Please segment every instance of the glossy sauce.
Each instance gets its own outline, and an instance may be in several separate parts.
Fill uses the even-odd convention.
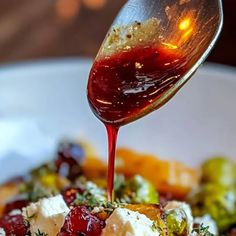
[[[114,164],[116,144],[117,134],[120,127],[128,123],[134,115],[138,114],[150,104],[158,100],[159,97],[171,87],[178,82],[183,75],[187,71],[186,60],[173,49],[162,46],[157,47],[149,46],[137,47],[124,51],[96,60],[91,70],[88,85],[88,99],[91,107],[94,113],[106,126],[108,135],[109,151],[108,176],[108,199],[112,200],[114,173]]]

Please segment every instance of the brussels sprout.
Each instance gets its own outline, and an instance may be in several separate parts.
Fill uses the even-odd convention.
[[[167,211],[166,214],[166,222],[168,231],[168,235],[173,236],[183,235],[187,235],[188,231],[188,226],[187,222],[186,213],[181,209],[172,209],[174,210]]]
[[[223,185],[234,185],[236,182],[236,168],[235,163],[234,163],[230,160],[223,157],[216,157],[211,159],[210,159],[205,162],[202,167],[202,182],[207,183],[215,183]]]
[[[140,176],[138,175],[137,175],[122,184],[120,184],[120,186],[116,191],[115,193],[118,200],[128,203],[145,203],[156,204],[160,201],[159,200],[158,194],[154,187],[151,183]]]
[[[169,201],[166,205],[164,209],[167,217],[167,222],[169,217],[169,226],[167,225],[171,229],[170,232],[172,235],[179,235],[180,231],[187,231],[182,235],[186,235],[192,232],[193,226],[193,220],[192,211],[190,207],[187,203],[178,201]]]
[[[224,186],[217,184],[213,184],[209,183],[202,186],[199,192],[195,193],[194,195],[190,197],[190,204],[192,205],[193,215],[196,216],[202,216],[206,214],[209,214],[217,224],[220,231],[222,231],[226,229],[233,224],[236,223],[236,190],[234,186]]]

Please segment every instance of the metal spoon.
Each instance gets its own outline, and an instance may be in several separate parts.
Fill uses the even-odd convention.
[[[191,67],[182,77],[178,82],[171,87],[156,100],[152,103],[133,116],[125,119],[127,119],[124,123],[128,123],[137,119],[157,109],[171,99],[176,93],[192,76],[197,69],[204,61],[214,46],[221,31],[223,23],[223,13],[221,0],[135,0],[129,0],[120,11],[105,39],[101,47],[95,60],[97,60],[105,55],[110,53],[117,48],[121,47],[124,43],[124,39],[122,39],[122,30],[127,33],[127,26],[132,26],[136,22],[144,23],[154,19],[158,26],[158,33],[154,35],[152,27],[143,33],[140,40],[143,38],[156,37],[163,44],[173,49],[177,48],[186,59],[191,63]],[[119,40],[117,40],[115,36],[111,40],[111,35],[114,29],[119,29]]]

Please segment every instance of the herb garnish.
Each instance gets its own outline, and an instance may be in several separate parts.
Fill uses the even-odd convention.
[[[38,228],[38,232],[35,232],[35,236],[47,236],[49,235],[43,232],[41,232]]]
[[[192,233],[196,232],[199,236],[213,236],[215,235],[210,232],[209,231],[209,226],[205,226],[202,224],[195,226],[192,232]]]

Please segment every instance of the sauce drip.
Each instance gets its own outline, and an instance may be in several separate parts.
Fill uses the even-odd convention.
[[[115,126],[111,125],[106,125],[108,140],[108,165],[107,184],[107,191],[108,201],[112,202],[113,200],[113,188],[114,182],[115,158],[116,146],[118,131],[120,129]]]
[[[175,50],[162,46],[141,46],[124,51],[118,52],[110,56],[106,56],[96,60],[91,70],[88,85],[88,99],[91,107],[94,113],[106,126],[108,135],[109,151],[108,178],[108,200],[112,200],[114,174],[114,166],[116,142],[119,128],[128,123],[128,120],[140,112],[149,105],[155,101],[165,92],[171,87],[176,84],[187,70],[187,66],[186,59],[180,55]]]

